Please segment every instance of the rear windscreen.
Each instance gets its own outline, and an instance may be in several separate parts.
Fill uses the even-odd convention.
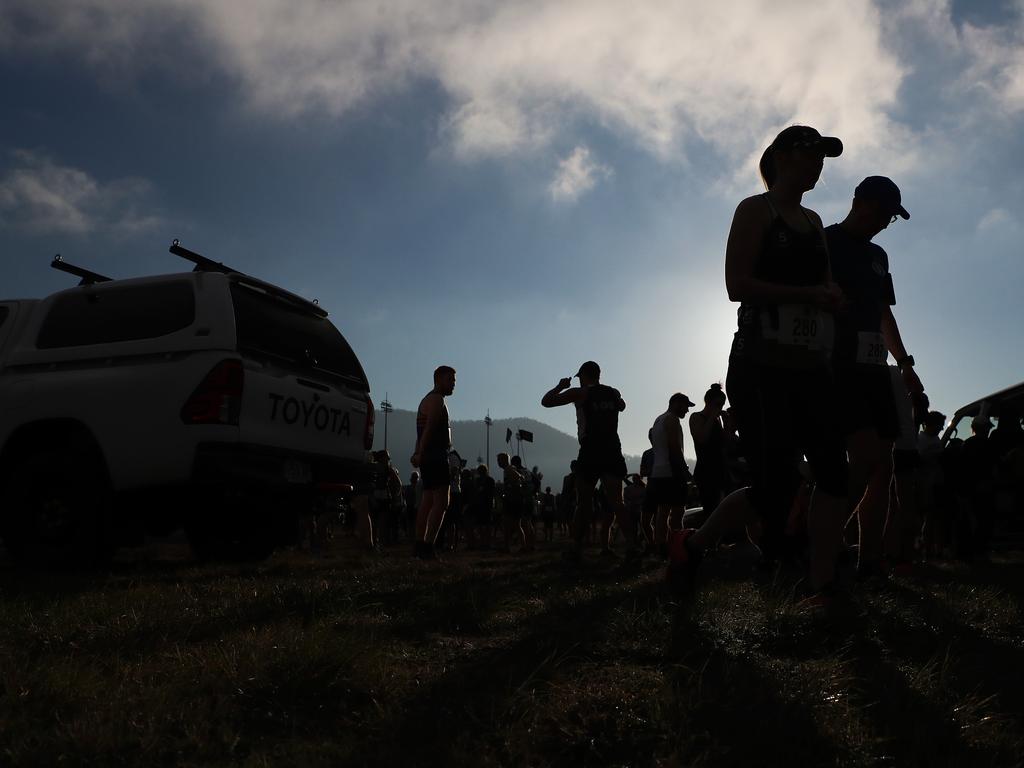
[[[149,285],[138,285],[83,289],[58,296],[54,301],[42,325],[37,340],[37,348],[44,349],[81,346],[138,340],[160,337],[190,326],[195,320],[195,298],[191,282],[173,282]]]
[[[0,327],[2,327],[6,320],[9,314],[9,307],[5,306],[0,306]]]
[[[300,307],[233,281],[231,287],[236,324],[237,342],[240,350],[285,361],[296,367],[315,369],[345,378],[367,390],[368,384],[363,370],[351,347],[330,321]]]

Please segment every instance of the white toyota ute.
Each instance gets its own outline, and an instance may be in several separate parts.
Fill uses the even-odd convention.
[[[9,554],[21,560],[50,563],[103,561],[118,545],[183,528],[200,557],[262,557],[294,536],[296,518],[324,496],[369,489],[375,473],[368,455],[373,441],[374,411],[367,378],[353,350],[318,305],[185,249],[175,241],[170,251],[196,264],[192,272],[115,281],[55,259],[53,266],[82,278],[80,285],[39,300],[0,301],[0,535]]]

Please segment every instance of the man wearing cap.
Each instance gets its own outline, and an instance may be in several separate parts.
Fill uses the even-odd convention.
[[[651,430],[654,455],[649,490],[657,507],[654,532],[656,548],[663,554],[667,554],[668,527],[681,528],[687,495],[688,483],[691,476],[683,454],[684,437],[681,421],[694,404],[686,395],[677,392],[670,397],[668,409],[655,420]]]
[[[542,397],[541,405],[548,408],[574,404],[576,411],[580,450],[576,467],[578,507],[573,526],[575,545],[570,554],[576,559],[580,558],[593,511],[594,488],[600,482],[612,512],[629,544],[631,555],[635,552],[635,524],[626,518],[626,512],[623,502],[623,484],[627,471],[617,430],[619,413],[625,410],[625,404],[618,390],[600,383],[600,367],[595,361],[587,361],[581,365],[577,375],[580,387],[571,387],[571,378],[564,378]],[[602,548],[607,549],[609,542],[603,541]]]
[[[881,575],[883,533],[888,509],[893,445],[901,430],[886,362],[889,353],[894,357],[908,391],[918,394],[924,390],[914,370],[914,358],[907,353],[892,308],[896,301],[886,251],[871,240],[899,218],[909,219],[897,185],[884,176],[868,176],[856,188],[851,209],[844,221],[825,228],[833,277],[848,301],[836,316],[836,332],[833,361],[851,471],[851,497],[859,522],[859,555],[858,572],[867,577]]]

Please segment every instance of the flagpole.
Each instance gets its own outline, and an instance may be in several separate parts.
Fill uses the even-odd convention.
[[[486,444],[485,463],[489,466],[491,466],[489,444],[489,439],[490,429],[493,423],[491,418],[489,415],[489,408],[485,417],[484,421],[486,428]]]

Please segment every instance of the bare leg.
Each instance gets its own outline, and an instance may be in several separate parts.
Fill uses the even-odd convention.
[[[855,432],[848,440],[848,448],[852,478],[851,496],[856,502],[855,512],[859,525],[859,566],[880,561],[883,553],[883,537],[889,502],[890,488],[892,480],[892,443],[879,438],[873,428]]]
[[[356,516],[356,520],[357,534],[360,541],[369,548],[373,548],[374,544],[374,534],[369,505],[368,497],[364,495],[360,495],[353,498],[351,502],[352,509]]]
[[[612,522],[616,521],[626,540],[628,548],[632,551],[636,546],[636,527],[631,515],[624,505],[622,479],[614,476],[609,476],[602,479],[602,487],[608,501],[608,510],[605,517],[609,530],[608,537],[602,537],[602,544],[610,548],[610,531]]]
[[[842,531],[846,517],[847,503],[846,498],[833,496],[815,488],[808,514],[808,527],[810,558],[810,581],[813,589],[819,590],[834,580],[836,563],[842,542]]]
[[[426,530],[425,541],[431,544],[435,542],[449,502],[450,489],[446,487],[433,492],[432,504],[429,510]]]
[[[660,554],[665,555],[667,551],[669,505],[659,504],[656,509],[653,525],[654,542]]]
[[[726,496],[702,526],[691,537],[688,543],[695,549],[703,550],[713,545],[723,537],[728,532],[741,529],[758,521],[758,517],[748,498],[747,489],[739,489]]]
[[[578,506],[573,520],[575,548],[578,552],[582,552],[587,535],[590,529],[593,507],[594,486],[580,476],[577,480]]]
[[[685,512],[685,504],[674,504],[667,507],[667,526],[668,530],[679,529],[683,528],[683,519]],[[668,532],[666,529],[666,537]]]
[[[421,503],[417,512],[415,530],[415,538],[417,542],[423,542],[427,540],[427,530],[431,511],[434,505],[434,496],[442,492],[439,490],[423,490],[422,495]]]
[[[655,549],[656,544],[654,524],[654,519],[656,510],[650,507],[645,503],[641,510],[640,528],[645,541],[651,550]]]
[[[911,562],[914,557],[914,542],[921,529],[921,522],[918,509],[916,479],[912,470],[895,473],[891,489],[891,497],[884,537],[886,557],[892,562]]]

